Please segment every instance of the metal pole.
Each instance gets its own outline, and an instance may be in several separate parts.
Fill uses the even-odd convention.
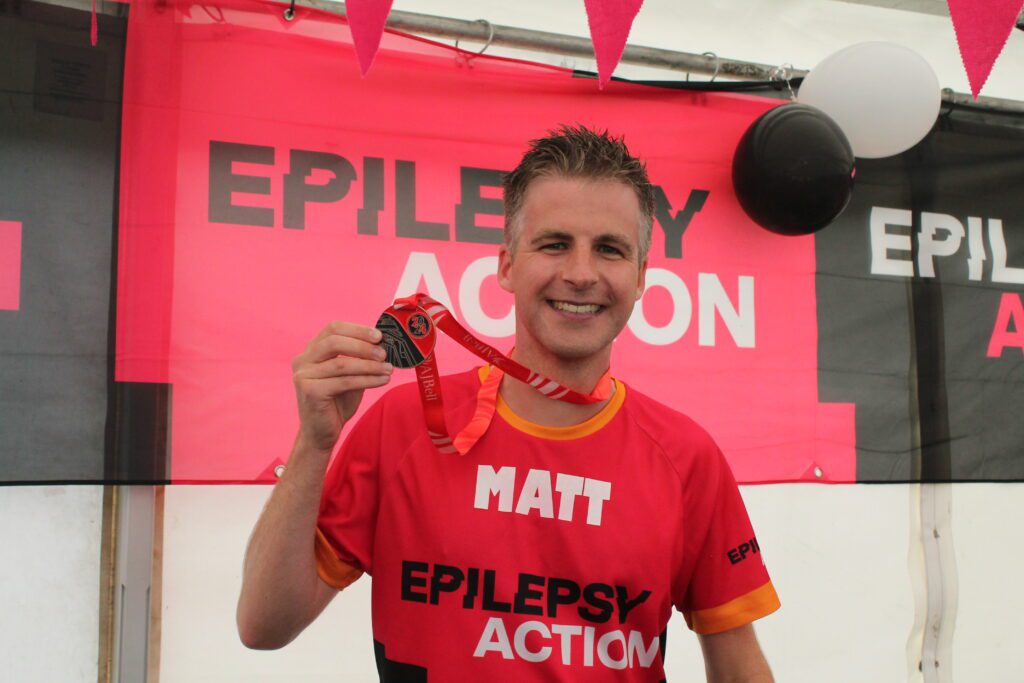
[[[591,39],[536,30],[408,12],[393,10],[388,14],[387,27],[400,31],[438,38],[465,40],[485,44],[494,29],[490,44],[551,54],[593,59],[594,51]],[[770,80],[774,65],[723,59],[700,54],[693,54],[658,48],[626,45],[620,62],[687,73],[713,74],[717,72],[719,76],[745,80]],[[330,0],[298,0],[295,4],[345,16],[345,3]],[[790,77],[803,77],[807,71],[791,70]]]
[[[594,55],[591,39],[527,29],[393,10],[388,14],[387,27],[400,31],[438,38],[466,40],[482,44],[487,42],[492,30],[491,44],[552,54],[592,59]],[[695,73],[739,80],[764,81],[772,80],[772,72],[780,65],[772,65],[627,44],[620,61],[624,63],[685,73]],[[975,102],[970,94],[960,93],[945,88],[942,93],[943,102],[950,104],[969,107],[983,111],[1003,112],[1024,114],[1024,102],[996,97],[980,97]],[[297,0],[295,4],[345,16],[344,3],[329,0]],[[809,71],[802,69],[788,69],[788,78],[803,78]]]
[[[770,80],[774,66],[745,61],[721,59],[716,57],[634,45],[626,45],[620,62],[686,73],[697,73],[711,75],[717,72],[719,76],[745,80]],[[590,39],[547,32],[492,24],[494,34],[492,44],[559,55],[594,59],[594,49]],[[401,31],[435,37],[486,43],[491,30],[482,22],[453,19],[409,12],[394,11],[389,14],[387,26]],[[312,7],[339,12],[338,3],[321,0],[299,0],[298,4],[307,4]],[[791,77],[803,77],[807,71],[791,71]],[[339,13],[345,14],[342,6]]]

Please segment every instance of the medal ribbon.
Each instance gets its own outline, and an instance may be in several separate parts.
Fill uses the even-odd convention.
[[[444,416],[440,377],[433,351],[433,338],[429,343],[431,350],[422,363],[415,367],[428,433],[435,446],[440,452],[464,455],[486,431],[495,411],[498,390],[502,377],[506,374],[532,387],[549,398],[577,404],[591,404],[606,400],[612,395],[612,383],[608,371],[602,376],[594,390],[589,394],[582,394],[529,369],[478,339],[461,325],[444,305],[425,294],[420,293],[412,296],[396,299],[392,308],[397,311],[417,309],[430,318],[436,328],[444,332],[465,348],[493,366],[479,391],[476,411],[467,426],[453,439],[449,434]],[[432,327],[427,335],[437,335]]]

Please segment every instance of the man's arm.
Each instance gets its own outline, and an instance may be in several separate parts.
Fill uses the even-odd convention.
[[[315,528],[322,484],[331,451],[321,452],[304,444],[299,436],[293,449],[286,470],[277,484],[255,527],[246,552],[243,568],[243,582],[236,615],[240,638],[247,647],[257,649],[277,649],[290,642],[321,613],[337,592],[317,576],[314,547]]]
[[[703,653],[708,683],[773,683],[773,678],[766,660],[757,641],[752,624],[748,624],[743,626],[716,634],[699,635],[699,639]]]
[[[286,645],[320,614],[337,592],[317,575],[314,542],[323,482],[332,450],[345,423],[354,415],[365,389],[384,385],[390,380],[391,366],[384,363],[384,350],[377,345],[381,338],[377,329],[336,321],[325,328],[292,363],[301,425],[285,471],[275,488],[250,537],[243,568],[243,579],[236,616],[240,638],[247,647],[272,650]]]

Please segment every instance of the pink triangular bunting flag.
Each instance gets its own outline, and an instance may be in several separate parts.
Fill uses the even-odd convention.
[[[947,0],[961,55],[975,101],[983,87],[995,62],[1005,45],[1024,4],[1024,0]]]
[[[345,4],[347,18],[362,75],[366,76],[373,62],[379,47],[388,14],[391,8],[393,0],[348,0]]]
[[[629,35],[633,22],[644,0],[584,0],[597,62],[599,88],[603,88],[610,78],[621,57]]]

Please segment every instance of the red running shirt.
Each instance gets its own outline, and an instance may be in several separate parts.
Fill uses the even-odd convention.
[[[350,433],[327,475],[319,513],[316,549],[319,575],[340,590],[365,573],[372,575],[372,621],[378,669],[385,683],[485,681],[662,681],[666,625],[675,606],[695,632],[709,634],[741,626],[776,610],[779,605],[734,478],[714,440],[692,420],[616,382],[614,396],[598,414],[580,425],[556,429],[529,423],[516,416],[500,398],[490,427],[466,456],[440,454],[427,437],[416,385],[393,388],[367,412]],[[469,422],[486,368],[443,378],[449,425]]]

